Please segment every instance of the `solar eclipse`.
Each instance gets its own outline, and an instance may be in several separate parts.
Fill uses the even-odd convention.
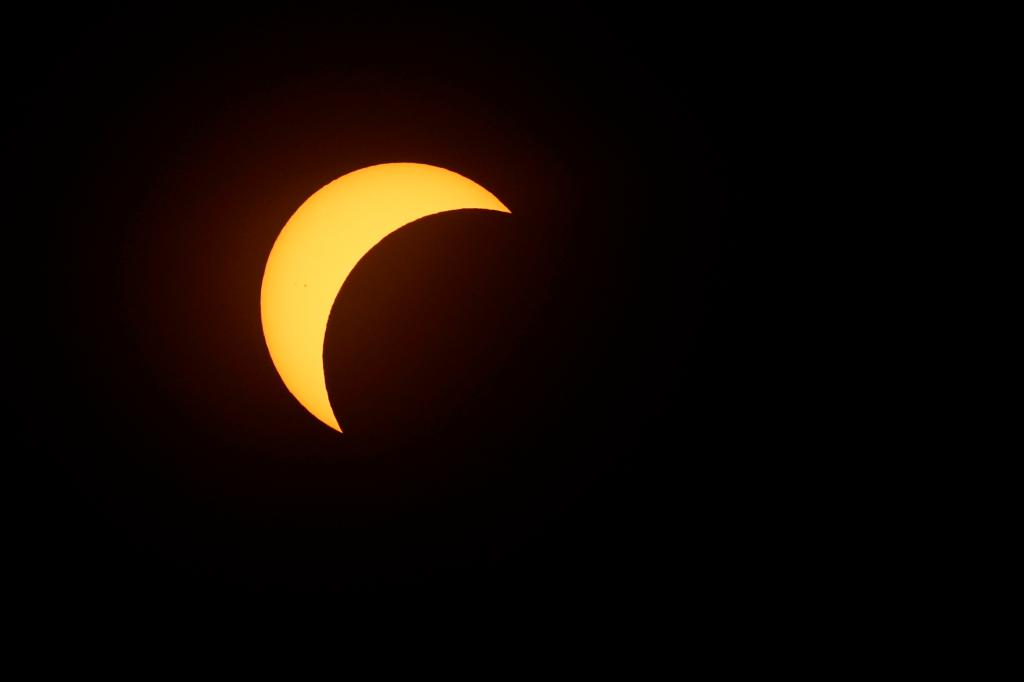
[[[267,261],[261,292],[261,316],[264,335],[273,363],[289,391],[315,417],[340,433],[342,429],[329,401],[323,365],[323,348],[329,314],[344,282],[359,260],[387,235],[420,218],[442,212],[461,209],[483,209],[510,212],[491,192],[457,173],[431,165],[412,163],[389,163],[367,167],[342,176],[313,194],[291,217],[276,240]]]

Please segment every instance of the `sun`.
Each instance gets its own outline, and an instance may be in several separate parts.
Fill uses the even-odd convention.
[[[275,241],[266,264],[261,291],[261,315],[264,337],[274,365],[289,391],[315,417],[338,432],[342,431],[329,400],[323,366],[323,348],[329,314],[346,278],[363,256],[386,236],[412,222],[429,215],[458,209],[486,209],[508,213],[509,209],[489,191],[458,173],[431,165],[415,163],[390,163],[367,167],[342,176],[311,195],[290,218]]]

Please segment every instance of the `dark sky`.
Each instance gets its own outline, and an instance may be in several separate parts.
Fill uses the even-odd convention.
[[[766,122],[780,100],[758,71],[757,48],[733,32],[655,18],[410,15],[386,19],[337,15],[238,17],[84,15],[45,31],[29,18],[21,29],[39,39],[15,63],[15,158],[24,172],[18,199],[45,259],[29,276],[35,316],[27,352],[46,377],[30,376],[22,448],[41,469],[40,489],[25,516],[37,589],[57,607],[219,597],[395,600],[562,599],[631,605],[742,580],[753,549],[736,552],[736,543],[753,542],[764,430],[779,409],[761,378],[770,372],[773,327],[764,323],[764,272],[752,235],[776,229],[785,217],[764,217],[757,186],[765,171]],[[352,169],[391,161],[415,161],[450,168],[482,184],[513,210],[509,216],[473,211],[434,216],[389,237],[360,262],[331,313],[325,352],[328,387],[345,435],[324,427],[289,396],[268,358],[259,323],[259,291],[265,257],[288,216],[316,189]]]

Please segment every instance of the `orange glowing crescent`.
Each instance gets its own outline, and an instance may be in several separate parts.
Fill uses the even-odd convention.
[[[268,258],[261,288],[261,320],[266,343],[274,365],[289,391],[308,411],[333,429],[342,430],[332,409],[327,392],[323,363],[323,348],[329,314],[346,278],[363,256],[390,233],[425,216],[458,209],[486,209],[511,213],[494,195],[476,183],[452,171],[429,165],[413,163],[389,163],[362,168],[336,179],[309,197],[288,220],[275,242]]]

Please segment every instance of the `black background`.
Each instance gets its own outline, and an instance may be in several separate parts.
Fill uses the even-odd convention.
[[[45,29],[28,19],[21,28],[34,39],[13,63],[23,228],[46,258],[27,267],[30,327],[24,372],[23,449],[43,472],[25,517],[33,586],[57,606],[235,598],[468,601],[553,599],[601,605],[725,599],[764,581],[772,561],[764,510],[786,503],[765,490],[779,474],[778,441],[765,445],[785,410],[775,349],[786,324],[767,304],[775,271],[760,259],[764,234],[777,234],[790,217],[770,211],[769,190],[783,184],[773,127],[783,95],[764,74],[765,40],[692,21],[617,17],[406,13],[383,18],[339,12],[261,16],[84,15]],[[467,210],[429,218],[388,237],[358,265],[332,311],[324,352],[328,386],[344,435],[324,427],[289,395],[269,360],[259,324],[259,288],[266,256],[289,215],[315,190],[350,170],[391,161],[416,161],[452,169],[487,187],[513,211],[509,216]]]

